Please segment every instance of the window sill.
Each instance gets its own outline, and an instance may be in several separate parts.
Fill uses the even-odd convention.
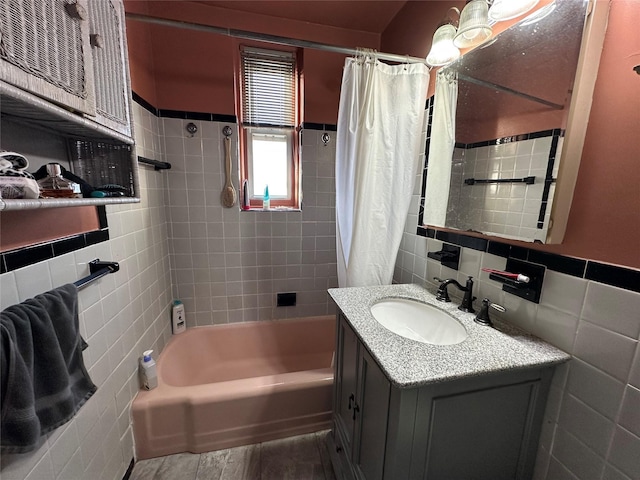
[[[301,212],[302,210],[301,208],[289,207],[274,207],[266,210],[260,207],[252,207],[247,209],[241,209],[242,212],[257,212],[261,213],[280,212]]]

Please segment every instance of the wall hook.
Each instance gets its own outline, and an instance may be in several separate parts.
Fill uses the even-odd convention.
[[[229,137],[232,135],[232,131],[231,127],[227,125],[227,126],[224,127],[222,131],[223,135],[228,138]]]
[[[329,133],[326,132],[322,134],[321,139],[325,147],[326,146],[327,146],[330,140],[330,137]]]
[[[192,137],[197,133],[198,129],[197,125],[192,122],[189,122],[185,127],[186,131],[188,132],[190,137]]]

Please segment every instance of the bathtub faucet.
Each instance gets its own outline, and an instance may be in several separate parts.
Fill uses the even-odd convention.
[[[464,288],[457,280],[450,278],[452,279],[443,280],[434,276],[434,280],[441,282],[436,293],[436,300],[446,302],[451,302],[447,288],[449,284],[453,284],[464,293],[463,299],[458,309],[465,312],[474,313],[475,311],[473,308],[472,304],[476,297],[473,297],[473,283],[472,276],[469,276],[466,282],[466,286]]]

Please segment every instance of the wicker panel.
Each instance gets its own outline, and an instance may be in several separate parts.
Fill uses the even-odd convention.
[[[110,184],[122,186],[128,190],[127,196],[135,197],[133,165],[131,146],[104,142],[80,141],[73,141],[71,147],[71,165],[74,173],[94,187]]]
[[[28,73],[58,87],[75,96],[87,99],[87,79],[85,75],[81,26],[79,20],[73,18],[66,12],[64,0],[34,0],[30,1],[2,0],[0,4],[0,57]]]
[[[99,46],[93,45],[92,50],[94,69],[94,78],[96,89],[96,106],[99,113],[121,124],[127,125],[125,77],[120,74],[122,70],[122,45],[120,20],[111,0],[89,1],[90,23],[90,32],[92,36],[97,35]]]

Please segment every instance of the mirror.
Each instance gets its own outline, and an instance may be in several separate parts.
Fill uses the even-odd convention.
[[[455,146],[452,163],[446,219],[444,227],[527,241],[545,242],[560,162],[572,91],[575,78],[587,7],[587,1],[556,0],[493,38],[443,69],[447,74],[457,75],[458,83]],[[429,204],[429,192],[425,191],[425,204]]]

